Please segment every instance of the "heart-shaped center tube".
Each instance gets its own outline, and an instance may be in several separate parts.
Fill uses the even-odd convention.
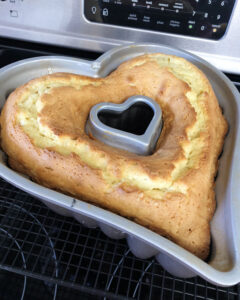
[[[123,104],[104,103],[100,103],[92,107],[86,126],[86,131],[97,139],[108,145],[135,153],[141,155],[150,155],[154,150],[162,128],[162,112],[160,107],[153,99],[143,96],[134,96],[127,99]]]
[[[154,115],[153,109],[147,104],[143,102],[137,102],[124,111],[102,110],[98,113],[98,117],[101,122],[109,127],[123,131],[137,135],[143,135],[150,123]]]

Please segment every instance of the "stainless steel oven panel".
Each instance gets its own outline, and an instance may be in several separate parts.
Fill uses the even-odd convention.
[[[71,72],[98,77],[103,77],[116,68],[122,62],[133,57],[144,53],[159,52],[181,56],[189,60],[200,68],[210,80],[229,125],[229,132],[225,140],[224,148],[219,167],[219,174],[216,181],[216,192],[217,208],[211,223],[212,243],[211,257],[208,264],[172,242],[149,230],[129,220],[108,211],[41,186],[31,181],[24,176],[15,172],[8,167],[4,153],[0,151],[0,176],[14,185],[40,199],[48,206],[59,214],[75,217],[76,220],[89,227],[99,226],[109,237],[117,239],[125,237],[132,252],[137,256],[143,258],[154,256],[167,271],[179,277],[190,277],[198,275],[217,285],[230,286],[240,282],[240,203],[239,199],[240,191],[239,179],[240,169],[240,163],[238,150],[240,146],[240,125],[239,121],[240,109],[239,93],[226,76],[203,60],[186,52],[165,46],[141,44],[139,45],[119,47],[111,50],[93,62],[63,57],[46,57],[29,59],[15,63],[0,69],[0,108],[4,104],[7,95],[18,86],[35,77],[55,72]]]
[[[27,40],[77,48],[82,49],[104,52],[115,46],[126,43],[146,42],[151,43],[163,44],[184,49],[193,53],[207,60],[220,69],[227,72],[235,73],[239,73],[240,67],[240,32],[239,27],[240,5],[240,1],[236,1],[232,16],[227,31],[223,37],[217,41],[180,35],[157,32],[147,30],[95,23],[88,22],[83,14],[84,0],[66,0],[50,0],[33,1],[25,0],[16,0],[12,1],[0,1],[0,36]]]

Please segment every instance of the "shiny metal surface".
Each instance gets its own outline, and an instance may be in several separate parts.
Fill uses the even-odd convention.
[[[157,102],[150,98],[145,96],[137,95],[139,96],[133,96],[129,98],[123,103],[119,104],[109,103],[100,103],[93,106],[90,112],[86,127],[87,133],[93,136],[97,139],[108,145],[135,153],[141,155],[148,155],[152,154],[156,146],[162,127],[162,112],[160,107]],[[143,108],[143,113],[137,113],[140,109],[128,110],[135,105],[140,105],[144,104],[149,107],[152,112],[149,124],[148,119],[148,112],[146,108]],[[108,126],[101,121],[100,114],[102,113],[115,114],[114,118],[108,120]],[[144,119],[145,118],[147,122],[147,128],[141,128],[141,124],[146,123]],[[119,123],[121,130],[116,127]],[[122,115],[125,111],[125,116]],[[144,130],[144,133],[140,132]]]
[[[46,43],[63,46],[68,46],[76,48],[104,52],[117,45],[124,44],[144,42],[169,45],[189,51],[205,59],[223,71],[234,73],[239,73],[240,67],[240,48],[239,44],[240,36],[239,25],[240,5],[240,1],[236,1],[229,27],[223,38],[217,41],[163,33],[133,28],[126,28],[110,25],[95,24],[87,21],[83,14],[83,0],[78,1],[70,0],[62,0],[60,3],[58,0],[26,1],[16,1],[12,2],[8,1],[0,1],[0,37],[8,37]]]

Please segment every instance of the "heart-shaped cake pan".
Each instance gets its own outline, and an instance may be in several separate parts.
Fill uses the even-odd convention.
[[[99,226],[109,237],[118,239],[125,237],[132,252],[137,256],[143,258],[154,256],[165,269],[176,276],[187,277],[198,275],[217,285],[230,286],[240,282],[240,203],[239,199],[240,191],[239,177],[240,169],[239,151],[240,147],[239,107],[240,103],[238,91],[225,75],[205,61],[187,52],[161,45],[140,44],[124,46],[113,49],[103,55],[94,62],[79,59],[62,57],[47,57],[33,58],[17,62],[5,67],[0,70],[0,104],[2,108],[8,94],[17,87],[34,78],[54,72],[68,72],[97,77],[105,77],[121,63],[139,55],[147,53],[160,52],[183,57],[192,62],[205,73],[212,85],[229,125],[229,132],[225,140],[223,152],[220,160],[215,192],[216,192],[217,208],[211,223],[211,230],[212,240],[211,255],[208,262],[203,261],[174,243],[151,231],[131,221],[113,213],[41,186],[33,182],[24,176],[15,172],[8,167],[4,153],[0,154],[0,176],[14,185],[38,198],[57,213],[74,217],[80,222],[89,227]]]
[[[90,112],[86,127],[86,131],[97,139],[108,145],[135,153],[141,155],[150,155],[154,150],[162,128],[162,112],[160,106],[152,99],[145,96],[137,95],[129,98],[123,103],[119,104],[109,103],[100,103],[93,106]]]

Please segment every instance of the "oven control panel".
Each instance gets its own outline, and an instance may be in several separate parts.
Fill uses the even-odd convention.
[[[223,36],[228,26],[232,12],[235,0],[156,0],[149,1],[145,0],[84,0],[84,13],[87,20],[93,22],[138,28],[163,32],[217,40]]]

